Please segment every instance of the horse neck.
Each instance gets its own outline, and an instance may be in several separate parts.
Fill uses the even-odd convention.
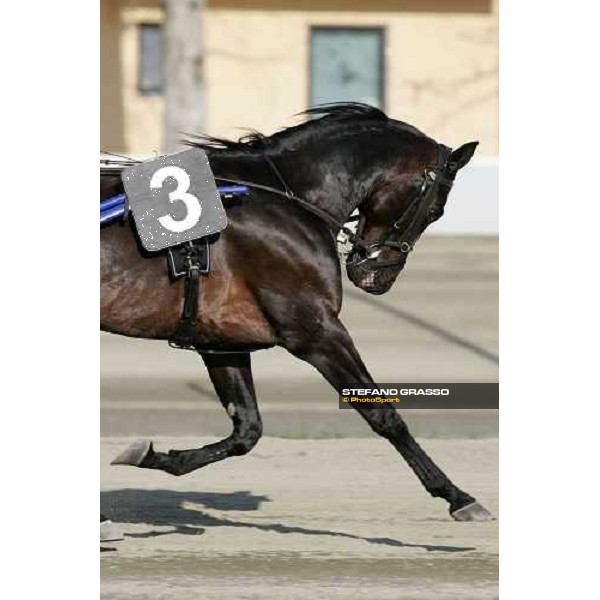
[[[324,147],[319,149],[315,148],[314,152],[285,152],[271,157],[293,193],[324,211],[339,222],[345,222],[349,216],[364,200],[374,181],[382,173],[381,160],[374,156],[365,157],[362,161],[357,161],[355,145],[351,150],[342,150]]]

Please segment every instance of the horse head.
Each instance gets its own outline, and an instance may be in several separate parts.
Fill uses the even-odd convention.
[[[413,158],[398,161],[375,180],[365,199],[360,203],[357,236],[359,242],[347,256],[346,267],[348,277],[358,287],[369,293],[377,295],[385,293],[390,289],[405,266],[408,255],[426,228],[441,217],[457,172],[469,162],[479,142],[468,142],[454,151],[424,136],[413,149]]]

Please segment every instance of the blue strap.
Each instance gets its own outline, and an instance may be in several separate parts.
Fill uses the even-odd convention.
[[[127,199],[126,194],[122,193],[104,200],[100,202],[100,224],[102,225],[110,223],[120,219],[124,216]],[[220,194],[224,196],[246,196],[250,194],[250,190],[247,186],[241,185],[226,185],[217,187]]]

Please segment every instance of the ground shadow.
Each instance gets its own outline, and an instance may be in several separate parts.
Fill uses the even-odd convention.
[[[101,510],[117,523],[141,523],[157,526],[169,526],[174,529],[167,531],[152,531],[129,535],[129,537],[147,538],[173,534],[202,534],[207,527],[227,527],[246,528],[283,534],[296,534],[339,537],[364,541],[370,543],[396,547],[419,548],[429,551],[448,552],[462,552],[475,550],[475,547],[468,547],[406,543],[392,538],[370,538],[348,533],[323,529],[314,529],[278,523],[253,523],[213,516],[203,512],[201,508],[217,509],[223,511],[257,511],[262,503],[270,501],[268,496],[256,495],[249,491],[242,491],[229,493],[185,492],[166,490],[150,490],[120,489],[101,492]]]

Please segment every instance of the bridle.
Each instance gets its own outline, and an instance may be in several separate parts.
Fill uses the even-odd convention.
[[[244,186],[269,192],[292,200],[311,213],[319,217],[337,231],[344,233],[353,248],[361,249],[366,255],[359,262],[369,261],[369,268],[376,269],[401,265],[417,240],[405,238],[412,238],[413,229],[421,223],[435,201],[439,187],[451,188],[454,180],[446,173],[452,149],[442,144],[438,144],[438,157],[435,165],[423,172],[423,182],[418,194],[401,217],[389,226],[378,241],[367,240],[347,226],[347,222],[340,222],[325,211],[309,202],[305,199],[294,194],[274,162],[267,154],[263,154],[263,158],[284,189],[280,189],[265,185],[243,180],[215,176],[215,180]],[[383,248],[392,248],[401,254],[397,259],[388,261],[376,261],[376,257]],[[391,240],[398,230],[403,232],[399,241]],[[359,220],[358,216],[352,220]]]
[[[397,220],[391,224],[377,241],[368,243],[367,247],[362,246],[366,254],[355,265],[370,261],[369,268],[376,269],[397,266],[403,263],[406,257],[413,249],[415,241],[414,230],[423,222],[437,197],[437,192],[440,187],[444,187],[450,190],[453,184],[453,179],[446,174],[452,149],[442,144],[438,144],[438,158],[435,166],[423,172],[423,182],[418,194],[413,200],[409,206]],[[383,248],[392,248],[401,254],[397,259],[385,261],[375,261]],[[398,231],[402,232],[400,241],[395,241],[391,239]]]

